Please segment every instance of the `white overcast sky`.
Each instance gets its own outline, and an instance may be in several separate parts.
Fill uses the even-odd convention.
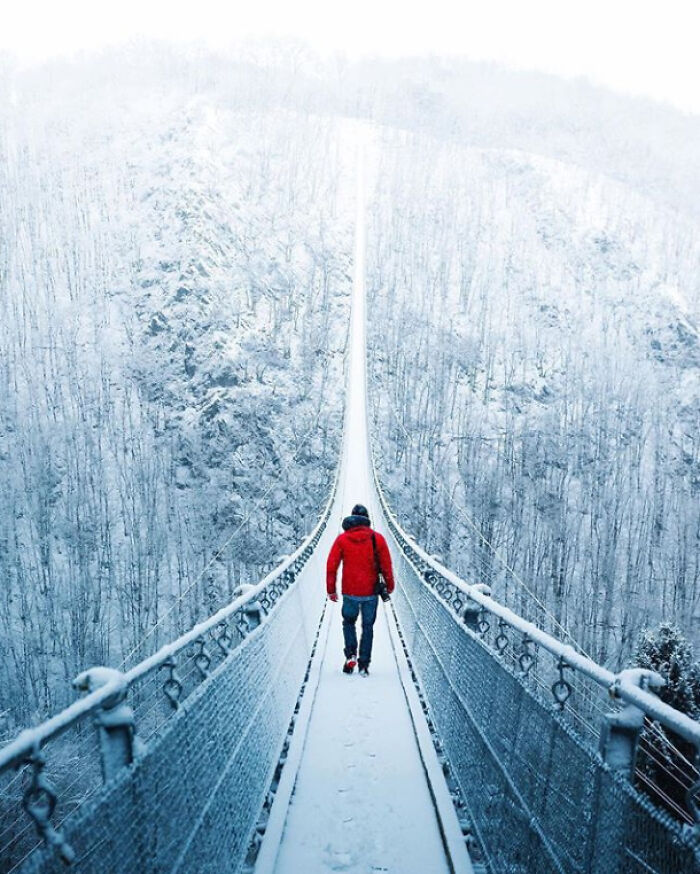
[[[545,71],[567,76],[583,76],[619,91],[669,101],[684,110],[700,114],[700,4],[695,0],[467,0],[424,0],[420,3],[379,0],[166,0],[0,0],[0,47],[29,62],[104,46],[147,35],[175,41],[200,40],[218,48],[247,37],[271,36],[300,38],[322,52],[342,51],[351,56],[378,54],[392,57],[421,53],[462,55],[475,60],[491,60],[513,68]]]

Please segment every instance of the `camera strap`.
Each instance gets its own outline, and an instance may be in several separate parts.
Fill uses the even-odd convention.
[[[374,559],[376,574],[377,572],[377,582],[375,587],[378,589],[382,575],[378,552],[375,535],[372,531],[372,543]]]

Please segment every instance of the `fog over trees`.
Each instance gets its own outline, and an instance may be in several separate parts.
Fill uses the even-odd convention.
[[[0,64],[0,715],[0,737],[71,700],[70,679],[85,666],[142,655],[230,599],[238,584],[254,581],[312,527],[331,485],[340,442],[352,240],[354,132],[358,123],[374,131],[376,163],[368,237],[371,398],[378,437],[378,469],[403,524],[466,579],[491,582],[496,597],[537,618],[543,610],[477,538],[472,522],[536,596],[592,654],[613,665],[629,658],[641,627],[668,618],[697,641],[700,503],[699,270],[700,120],[652,104],[615,96],[590,86],[456,62],[321,61],[296,45],[225,57],[143,44],[121,52],[22,71]]]

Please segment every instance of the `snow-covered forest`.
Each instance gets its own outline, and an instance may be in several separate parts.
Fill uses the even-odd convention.
[[[641,628],[671,617],[695,634],[700,594],[700,347],[696,322],[700,297],[700,238],[697,221],[685,211],[663,205],[633,187],[570,164],[522,151],[471,148],[427,136],[391,136],[385,145],[372,230],[375,326],[374,395],[384,468],[397,506],[422,541],[468,578],[490,584],[498,597],[540,622],[544,606],[597,660],[619,666],[629,658]]]
[[[160,55],[153,64],[109,59],[14,78],[3,103],[0,173],[0,455],[1,703],[8,730],[35,715],[54,711],[72,698],[71,679],[88,664],[118,664],[146,636],[138,657],[228,601],[239,583],[251,582],[313,527],[334,475],[340,431],[350,243],[335,122],[306,114],[261,112],[234,86],[243,80],[254,90],[260,80],[241,75],[234,84],[201,88],[195,74]]]
[[[227,57],[141,45],[122,52],[23,71],[0,67],[0,583],[0,735],[71,700],[70,679],[90,663],[120,664],[146,636],[138,656],[229,599],[236,586],[255,579],[312,528],[333,478],[340,440],[352,233],[354,133],[359,123],[373,131],[375,169],[368,242],[370,363],[381,476],[405,526],[457,571],[493,584],[494,595],[533,615],[535,600],[477,544],[472,521],[523,581],[592,654],[612,664],[627,659],[644,624],[672,618],[697,639],[700,504],[699,271],[700,120],[642,101],[618,97],[585,84],[455,62],[322,61],[294,46]]]

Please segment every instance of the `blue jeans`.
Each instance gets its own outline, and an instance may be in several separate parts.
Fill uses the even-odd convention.
[[[357,596],[343,595],[342,617],[343,619],[344,651],[346,658],[357,653],[357,638],[355,624],[361,611],[362,617],[362,632],[359,651],[359,666],[369,666],[371,655],[373,639],[373,626],[376,619],[378,603],[378,596]]]

